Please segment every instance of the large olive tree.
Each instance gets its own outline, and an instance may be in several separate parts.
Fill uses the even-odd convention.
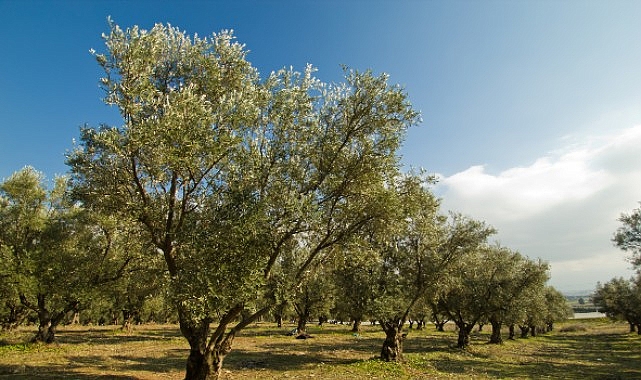
[[[79,146],[68,157],[78,200],[92,209],[109,212],[140,227],[154,248],[148,253],[162,255],[171,279],[171,295],[178,312],[181,332],[190,344],[186,379],[217,378],[236,334],[274,306],[268,299],[276,293],[273,275],[286,254],[299,256],[282,283],[293,288],[333,251],[329,248],[344,241],[388,211],[383,200],[389,190],[386,183],[397,174],[399,163],[396,153],[407,127],[418,121],[401,88],[387,85],[387,77],[346,70],[345,84],[328,86],[314,78],[311,66],[302,73],[284,69],[261,80],[256,69],[246,60],[246,51],[227,31],[207,38],[190,37],[176,28],[158,24],[148,31],[135,27],[124,30],[113,23],[105,38],[107,51],[95,56],[107,75],[102,80],[106,93],[105,102],[119,108],[124,123],[117,127],[83,128]]]

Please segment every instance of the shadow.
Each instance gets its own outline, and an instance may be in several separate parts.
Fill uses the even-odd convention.
[[[137,380],[137,377],[109,374],[104,375],[96,374],[90,374],[74,371],[74,368],[55,366],[57,365],[43,366],[17,365],[0,365],[0,379],[24,380],[39,379],[48,379],[46,380],[61,379],[88,380],[106,379],[113,380]]]
[[[163,350],[161,357],[145,357],[121,355],[110,356],[109,366],[111,371],[115,373],[130,371],[145,371],[155,373],[165,373],[178,371],[179,372],[185,370],[186,361],[189,351],[188,349],[174,349],[170,350]],[[72,363],[75,368],[99,367],[105,361],[99,357],[73,356],[65,357]]]
[[[167,340],[177,338],[182,336],[177,328],[169,328],[165,327],[136,329],[129,333],[121,330],[117,327],[89,327],[80,329],[75,327],[73,330],[61,330],[56,333],[56,343],[67,344],[89,343],[104,344],[119,344],[131,342],[142,342]]]
[[[441,372],[455,374],[481,373],[488,378],[546,378],[594,380],[629,380],[641,378],[641,353],[637,350],[630,350],[630,336],[618,334],[592,334],[578,335],[565,334],[561,335],[543,335],[538,337],[506,342],[502,345],[502,351],[518,350],[521,344],[524,349],[535,343],[539,348],[532,353],[531,357],[521,356],[514,362],[503,356],[469,350],[468,354],[446,355],[430,360],[431,366]]]

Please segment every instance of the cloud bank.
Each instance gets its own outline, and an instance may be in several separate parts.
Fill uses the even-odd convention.
[[[633,275],[625,253],[612,246],[611,237],[620,223],[616,220],[622,212],[629,212],[638,206],[641,199],[641,125],[635,127],[617,131],[604,135],[578,138],[571,136],[562,139],[565,146],[538,159],[529,166],[510,168],[497,174],[489,173],[483,165],[474,166],[448,177],[441,176],[435,192],[442,197],[444,209],[460,212],[485,221],[500,230],[496,238],[502,244],[533,258],[539,257],[551,263],[551,284],[563,291],[592,290],[598,281],[607,281],[613,277]]]

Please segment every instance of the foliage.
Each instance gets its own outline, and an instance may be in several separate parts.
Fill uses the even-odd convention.
[[[621,278],[615,278],[603,284],[598,283],[593,297],[593,301],[596,306],[611,319],[627,321],[632,326],[641,327],[641,289],[639,286],[639,279],[632,280],[628,280]]]
[[[615,245],[621,249],[631,253],[630,261],[638,270],[641,266],[641,207],[633,210],[630,214],[622,214],[619,219],[622,224],[617,230],[612,240]]]
[[[68,199],[67,183],[64,178],[58,178],[50,191],[45,186],[44,177],[33,169],[28,167],[15,173],[0,186],[0,194],[3,200],[0,215],[2,235],[0,239],[0,253],[2,257],[2,288],[5,292],[5,304],[20,305],[36,314],[39,321],[39,330],[34,340],[49,342],[55,340],[55,328],[65,317],[67,313],[87,307],[98,285],[111,281],[119,276],[136,255],[127,248],[135,245],[136,239],[123,233],[116,220],[89,213]]]
[[[324,260],[333,245],[341,242],[385,212],[385,184],[398,170],[397,150],[407,127],[419,120],[401,89],[387,84],[387,77],[346,70],[344,85],[326,86],[312,76],[314,69],[309,66],[304,73],[282,70],[261,81],[257,72],[246,59],[246,50],[226,31],[208,38],[190,37],[175,28],[158,24],[148,32],[135,27],[124,30],[111,22],[111,31],[105,38],[107,53],[95,55],[106,74],[102,81],[107,94],[104,102],[117,106],[125,123],[119,127],[83,128],[80,145],[68,158],[77,199],[93,210],[113,213],[141,228],[150,244],[162,255],[171,279],[171,295],[178,310],[182,331],[192,347],[187,378],[205,378],[217,374],[237,332],[270,309],[268,302],[227,332],[226,327],[269,292],[272,270],[287,252],[301,255],[300,264],[289,276],[293,285],[302,281],[305,273]],[[209,323],[215,320],[221,325],[209,336]]]

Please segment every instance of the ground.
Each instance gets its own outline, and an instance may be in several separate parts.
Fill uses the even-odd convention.
[[[299,340],[285,334],[292,326],[277,329],[273,323],[259,323],[243,332],[234,343],[234,349],[225,361],[223,379],[368,379],[541,379],[641,379],[641,337],[629,333],[627,324],[613,323],[603,319],[575,320],[559,324],[554,332],[534,338],[507,341],[501,345],[487,345],[489,331],[475,332],[469,350],[463,351],[455,348],[456,334],[451,325],[445,333],[436,333],[432,325],[423,331],[410,330],[405,345],[405,362],[399,364],[383,362],[376,359],[385,335],[378,326],[365,326],[362,334],[352,334],[348,325],[310,326],[311,339]],[[66,326],[59,329],[58,343],[50,345],[24,343],[35,330],[27,327],[0,336],[0,379],[113,379],[117,380],[150,379],[183,379],[188,346],[175,325],[146,325],[136,327],[132,333],[121,332],[117,327]]]

